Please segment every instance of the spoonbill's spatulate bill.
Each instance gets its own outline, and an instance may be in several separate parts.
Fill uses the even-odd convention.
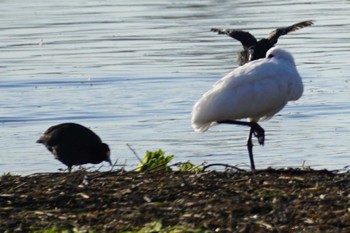
[[[64,123],[57,125],[53,126],[47,129],[43,134],[37,141],[37,143],[43,143],[46,147],[55,157],[57,159],[68,167],[69,173],[73,165],[80,165],[84,164],[89,163],[97,164],[103,161],[108,161],[111,166],[110,154],[110,150],[107,144],[103,143],[99,137],[95,133],[89,129],[81,125],[74,123]]]
[[[265,137],[264,130],[257,122],[261,120],[268,119],[272,117],[286,105],[288,101],[293,101],[298,99],[302,96],[303,90],[303,86],[301,78],[298,72],[292,55],[284,49],[277,47],[273,47],[267,53],[265,58],[253,61],[237,68],[225,76],[216,83],[213,88],[204,94],[193,107],[192,116],[192,126],[195,131],[206,131],[209,127],[219,124],[232,124],[249,126],[250,130],[247,142],[247,146],[250,158],[251,168],[255,170],[252,148],[252,136],[257,137],[260,145],[263,145]],[[248,121],[238,121],[244,118],[248,118]]]
[[[237,54],[237,59],[240,66],[250,61],[259,59],[265,57],[267,51],[271,48],[278,42],[278,38],[281,36],[300,29],[306,27],[313,25],[314,20],[306,20],[308,21],[303,21],[292,25],[287,27],[281,27],[276,29],[269,34],[267,38],[262,39],[258,41],[253,35],[248,32],[240,30],[230,29],[217,28],[213,28],[210,30],[219,34],[225,34],[236,40],[240,41],[243,47],[243,51],[242,51]]]

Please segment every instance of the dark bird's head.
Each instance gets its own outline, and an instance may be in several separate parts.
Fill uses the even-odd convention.
[[[275,45],[269,40],[267,39],[261,39],[261,40],[257,42],[258,43],[254,45],[249,48],[249,59],[247,60],[251,61],[263,58],[266,56],[266,52]]]
[[[100,149],[100,153],[103,157],[103,161],[105,161],[109,163],[111,166],[112,164],[110,157],[111,153],[109,147],[106,143],[101,143]]]

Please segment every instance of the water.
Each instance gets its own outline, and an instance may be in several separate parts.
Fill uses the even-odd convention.
[[[134,168],[139,162],[126,145],[130,144],[141,157],[148,150],[162,149],[175,156],[175,161],[190,161],[196,164],[221,162],[248,168],[249,162],[245,145],[248,129],[232,126],[217,126],[202,134],[194,133],[190,124],[190,115],[193,104],[217,80],[236,66],[234,53],[240,49],[240,44],[227,37],[210,32],[210,27],[224,27],[248,30],[259,38],[266,36],[272,29],[309,19],[316,20],[315,25],[290,34],[281,38],[278,44],[293,53],[305,85],[304,96],[295,103],[291,103],[271,120],[261,123],[267,133],[266,145],[254,147],[257,168],[276,167],[300,167],[303,163],[316,169],[340,169],[349,164],[350,138],[350,78],[349,74],[350,22],[349,13],[350,1],[260,1],[155,1],[132,2],[107,0],[91,1],[1,1],[0,30],[0,149],[0,174],[7,172],[24,175],[39,172],[54,172],[65,166],[54,159],[43,146],[35,143],[40,134],[52,125],[64,122],[76,122],[90,127],[111,147],[113,160],[129,169]]]

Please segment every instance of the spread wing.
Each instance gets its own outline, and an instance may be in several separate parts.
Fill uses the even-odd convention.
[[[306,20],[308,21],[303,21],[292,25],[287,27],[282,27],[278,28],[273,31],[268,35],[267,39],[271,41],[271,43],[276,44],[280,36],[287,34],[291,32],[299,30],[299,29],[313,25],[314,20]]]
[[[242,45],[245,49],[247,49],[252,46],[256,44],[257,42],[256,38],[248,32],[240,30],[230,29],[216,28],[212,28],[211,31],[216,32],[219,34],[225,34],[236,40],[240,41]]]

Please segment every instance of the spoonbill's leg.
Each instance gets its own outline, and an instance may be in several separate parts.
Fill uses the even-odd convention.
[[[249,136],[248,134],[247,143],[247,147],[249,155],[251,167],[252,170],[255,170],[255,165],[253,155],[253,148],[252,137],[253,135],[257,138],[260,145],[264,145],[265,135],[264,129],[257,123],[255,122],[247,122],[232,120],[226,120],[222,121],[218,121],[219,124],[228,124],[241,125],[250,127]]]

